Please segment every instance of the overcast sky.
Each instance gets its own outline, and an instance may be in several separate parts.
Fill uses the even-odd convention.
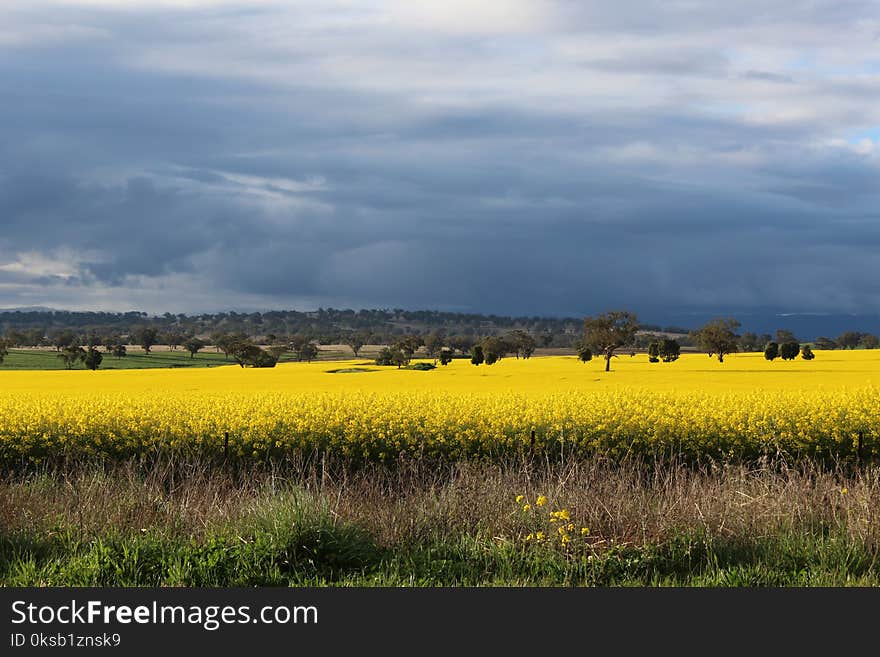
[[[40,305],[85,309],[197,312],[226,309],[402,307],[521,314],[580,314],[625,307],[647,314],[660,307],[729,312],[761,307],[788,312],[877,312],[880,302],[880,11],[875,1],[817,0],[702,2],[695,0],[402,0],[226,1],[0,0],[0,307]]]

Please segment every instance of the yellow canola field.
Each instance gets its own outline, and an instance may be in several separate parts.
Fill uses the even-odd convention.
[[[454,458],[504,455],[530,449],[569,453],[640,454],[674,453],[748,457],[779,452],[827,457],[852,456],[860,432],[865,453],[880,451],[880,351],[818,351],[815,361],[767,362],[761,354],[730,355],[722,364],[704,354],[686,354],[677,362],[650,364],[644,355],[616,357],[608,374],[599,358],[583,365],[573,357],[507,358],[491,366],[474,366],[464,359],[428,372],[379,367],[363,361],[282,364],[272,369],[243,369],[236,366],[158,370],[58,371],[0,371],[0,461],[40,460],[61,454],[122,456],[144,453],[220,453],[228,431],[232,453],[249,458],[327,451],[357,460],[395,460],[401,453]],[[363,367],[370,372],[328,372]]]

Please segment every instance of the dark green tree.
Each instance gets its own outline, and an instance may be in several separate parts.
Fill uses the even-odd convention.
[[[779,346],[776,342],[772,341],[766,344],[764,351],[764,356],[766,360],[772,361],[779,356]]]
[[[815,358],[815,356],[809,345],[804,345],[801,350],[801,355],[802,359],[807,360],[811,360]]]
[[[133,334],[136,343],[144,350],[145,354],[151,354],[151,348],[157,343],[158,337],[158,332],[156,328],[152,327],[139,327]]]
[[[663,362],[672,362],[676,360],[680,357],[680,345],[677,340],[673,339],[664,338],[660,344],[659,356]]]
[[[183,347],[189,352],[192,358],[202,349],[207,345],[200,339],[196,337],[190,337],[183,343]]]
[[[90,346],[83,357],[83,361],[86,368],[94,371],[99,368],[103,359],[103,355],[94,346]]]
[[[867,349],[876,349],[880,344],[880,340],[875,334],[865,333],[861,335],[859,343],[862,348]]]
[[[614,355],[615,350],[632,344],[639,327],[638,319],[635,314],[627,311],[612,311],[593,317],[584,318],[584,331],[582,344],[603,354],[605,361],[605,371],[609,372],[611,359]]]
[[[471,363],[475,365],[479,365],[483,363],[485,359],[482,346],[480,345],[474,345],[471,350]]]
[[[62,361],[67,369],[71,369],[79,362],[85,358],[86,354],[85,350],[80,346],[76,344],[71,344],[62,348],[58,356]]]
[[[649,362],[654,363],[659,362],[661,358],[659,358],[661,346],[658,341],[653,341],[647,346],[647,351],[649,359]]]
[[[592,350],[587,346],[581,343],[576,348],[577,355],[579,360],[584,363],[588,362],[592,359],[593,355]]]
[[[789,341],[779,344],[779,356],[784,360],[794,360],[800,352],[800,344],[795,341]]]
[[[399,368],[409,364],[410,359],[401,349],[396,346],[392,346],[390,347],[383,347],[379,352],[375,361],[377,365],[384,366],[391,366],[395,365]]]
[[[711,356],[715,355],[721,364],[725,355],[738,352],[739,335],[735,334],[741,323],[732,318],[718,318],[709,322],[701,328],[690,333],[690,338]]]

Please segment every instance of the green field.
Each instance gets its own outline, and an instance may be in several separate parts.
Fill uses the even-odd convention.
[[[140,350],[131,349],[125,357],[118,358],[104,353],[100,369],[138,369],[161,368],[202,367],[233,364],[233,360],[226,360],[223,353],[211,351],[200,352],[191,358],[189,352],[182,350],[172,351],[157,351],[147,354]],[[8,370],[55,370],[66,369],[56,350],[29,349],[10,349],[0,368]],[[72,369],[85,369],[83,363],[79,363]]]

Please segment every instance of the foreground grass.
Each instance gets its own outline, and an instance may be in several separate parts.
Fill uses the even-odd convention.
[[[502,465],[460,464],[433,469],[416,463],[357,471],[321,466],[229,472],[202,464],[150,466],[80,467],[7,476],[0,485],[0,581],[3,585],[148,586],[384,585],[389,586],[487,585],[698,586],[880,586],[880,528],[875,510],[880,508],[880,469],[828,470],[809,465],[694,467],[631,462],[616,465],[594,460],[559,465],[516,463]],[[587,533],[564,545],[552,538],[557,526],[546,521],[549,511],[565,509]],[[546,530],[547,541],[526,540],[538,530]],[[541,495],[548,499],[538,514],[534,503]]]

